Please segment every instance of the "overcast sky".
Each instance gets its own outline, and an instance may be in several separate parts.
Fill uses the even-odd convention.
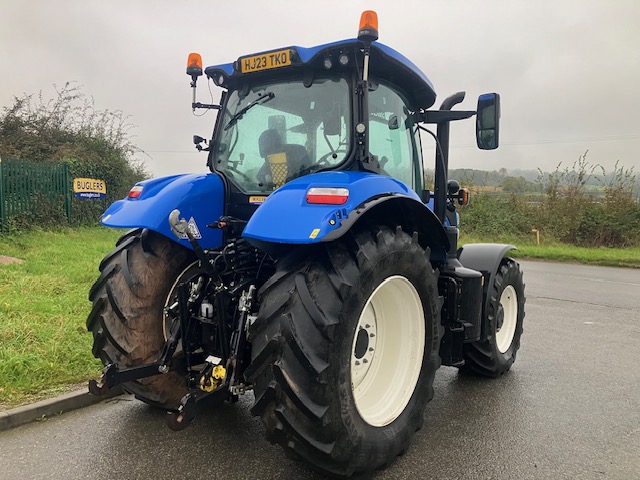
[[[501,146],[497,151],[485,152],[475,149],[474,121],[459,122],[452,129],[450,167],[488,169],[554,169],[559,162],[569,166],[588,149],[588,160],[611,169],[615,162],[640,170],[640,0],[524,0],[332,1],[255,0],[235,1],[108,1],[0,0],[0,107],[10,106],[13,96],[42,91],[46,98],[54,95],[53,85],[73,81],[83,86],[84,93],[94,97],[98,109],[123,110],[134,125],[135,143],[148,154],[145,165],[155,175],[205,171],[205,154],[196,152],[190,140],[194,133],[210,137],[215,115],[214,111],[196,119],[190,109],[191,93],[185,69],[188,52],[201,52],[205,65],[230,62],[242,55],[290,45],[310,46],[356,36],[361,11],[369,8],[378,11],[380,41],[400,51],[422,69],[435,85],[439,103],[452,93],[465,89],[468,98],[457,108],[474,109],[477,96],[485,92],[500,92],[502,100]],[[205,81],[199,81],[199,101],[210,101]],[[214,86],[215,101],[221,92]]]

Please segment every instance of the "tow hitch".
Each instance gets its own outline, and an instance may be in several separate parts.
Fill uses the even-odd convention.
[[[189,287],[186,282],[178,286],[178,291],[179,321],[173,320],[169,337],[158,360],[152,364],[121,369],[116,363],[109,364],[104,367],[100,380],[90,380],[88,387],[91,394],[98,396],[103,395],[116,386],[123,383],[153,376],[160,374],[165,374],[169,372],[171,368],[172,358],[177,348],[179,342],[183,337],[183,332],[187,332],[189,316],[187,301],[188,295],[187,291]]]
[[[105,366],[99,381],[90,380],[88,387],[90,393],[97,396],[104,395],[120,384],[167,373],[177,369],[187,371],[189,391],[181,400],[178,409],[167,411],[167,422],[170,429],[179,431],[187,427],[196,417],[196,403],[214,394],[221,394],[223,389],[232,400],[237,400],[237,396],[244,393],[251,387],[244,384],[239,365],[246,343],[246,330],[255,317],[250,314],[253,299],[256,289],[252,283],[239,297],[237,309],[237,326],[231,337],[229,356],[225,364],[222,358],[210,355],[205,358],[203,354],[191,352],[187,340],[192,327],[192,317],[189,308],[190,282],[183,282],[177,288],[177,305],[167,308],[167,313],[174,315],[169,336],[157,361],[151,364],[124,368],[115,363]],[[181,358],[173,358],[180,343],[184,354]]]

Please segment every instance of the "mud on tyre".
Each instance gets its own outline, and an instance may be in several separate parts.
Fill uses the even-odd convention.
[[[114,250],[103,259],[100,265],[100,276],[91,289],[89,298],[94,304],[87,320],[87,328],[94,336],[93,353],[103,364],[116,363],[122,368],[152,363],[158,359],[165,341],[163,330],[164,319],[163,310],[176,281],[194,260],[192,252],[161,235],[149,230],[136,229],[131,231],[119,239]],[[175,409],[180,400],[187,392],[186,377],[174,371],[161,375],[122,384],[124,389],[146,403],[167,409]]]
[[[290,455],[306,461],[318,470],[340,477],[367,473],[386,466],[405,451],[414,432],[422,426],[424,405],[433,397],[433,377],[439,365],[440,316],[441,300],[438,295],[437,276],[429,261],[429,251],[424,251],[417,242],[417,235],[411,236],[402,229],[378,228],[349,235],[347,239],[320,246],[313,250],[299,249],[279,261],[276,273],[260,290],[260,314],[250,330],[252,363],[244,374],[254,385],[256,400],[251,412],[262,417],[270,441],[281,444]]]

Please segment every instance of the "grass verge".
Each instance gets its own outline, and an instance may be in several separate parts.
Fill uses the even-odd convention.
[[[25,263],[0,264],[0,410],[51,396],[99,374],[102,365],[91,354],[92,339],[84,324],[91,307],[87,299],[89,289],[98,276],[98,266],[102,257],[113,248],[115,241],[124,232],[98,227],[45,231],[32,231],[0,236],[0,255],[21,258]]]
[[[469,243],[507,243],[518,247],[518,251],[513,251],[510,255],[521,258],[538,259],[550,261],[621,267],[640,268],[640,247],[620,248],[595,247],[591,248],[573,246],[554,241],[544,241],[538,246],[534,237],[508,237],[487,239],[475,236],[461,235],[460,244]]]
[[[96,227],[47,231],[34,231],[0,236],[0,254],[23,259],[23,264],[0,264],[0,410],[23,404],[54,395],[81,384],[100,374],[101,364],[91,355],[92,339],[84,324],[91,306],[87,299],[89,289],[98,276],[98,264],[105,254],[109,252],[123,231]],[[536,245],[535,238],[510,238],[488,239],[462,235],[460,243],[491,242],[512,243],[520,248],[513,256],[614,266],[640,267],[640,249],[581,248],[555,243]]]

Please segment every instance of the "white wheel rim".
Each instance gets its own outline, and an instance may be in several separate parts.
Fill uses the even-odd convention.
[[[497,315],[496,336],[497,347],[500,353],[506,353],[512,344],[516,329],[518,313],[518,300],[516,291],[512,285],[508,285],[503,291],[500,298],[500,310]]]
[[[401,276],[391,276],[379,285],[368,299],[358,321],[351,349],[351,385],[356,408],[364,421],[373,426],[380,427],[390,424],[404,411],[414,392],[421,370],[424,352],[425,338],[425,327],[423,306],[418,293],[409,280]]]

